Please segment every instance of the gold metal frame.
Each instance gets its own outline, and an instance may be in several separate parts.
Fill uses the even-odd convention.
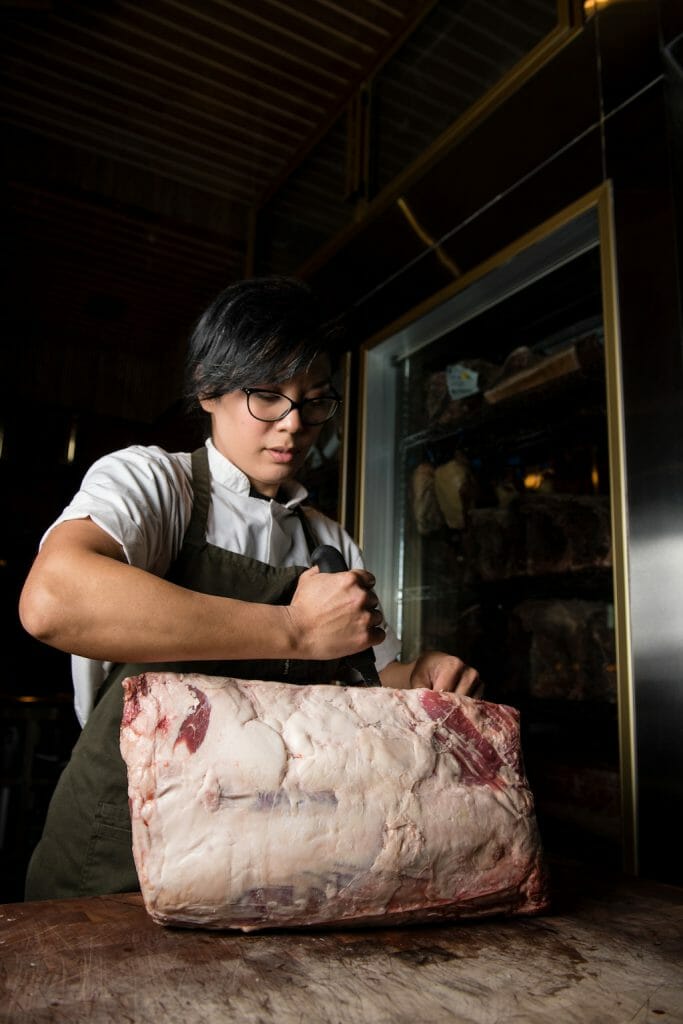
[[[352,359],[351,352],[347,351],[342,356],[340,362],[340,372],[342,384],[342,395],[343,399],[342,412],[341,442],[339,453],[339,496],[337,509],[338,513],[337,518],[343,527],[350,531],[350,524],[346,523],[348,498],[349,448],[348,440],[349,432],[351,396],[351,371]]]
[[[628,539],[624,418],[621,347],[612,189],[609,181],[598,190],[597,205],[600,240],[607,393],[607,417],[610,470],[610,500],[612,527],[616,654],[623,853],[623,865],[625,873],[635,875],[639,873],[637,784],[636,777],[637,761],[635,735],[634,681],[633,673],[629,590]]]
[[[627,874],[638,874],[636,757],[633,674],[630,623],[627,510],[625,468],[625,445],[619,314],[611,182],[607,181],[558,213],[396,320],[366,341],[360,348],[360,399],[358,413],[358,437],[364,440],[367,420],[368,353],[380,343],[417,320],[504,263],[580,215],[594,209],[598,218],[605,346],[608,448],[610,467],[610,496],[613,554],[613,573],[622,821],[623,867]],[[357,469],[356,532],[362,548],[363,544],[365,450],[361,443]]]

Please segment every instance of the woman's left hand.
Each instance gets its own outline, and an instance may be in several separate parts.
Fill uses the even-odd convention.
[[[387,666],[380,674],[382,685],[401,688],[426,688],[434,690],[453,692],[461,696],[480,697],[483,689],[483,685],[476,670],[457,657],[438,651],[425,651],[414,662],[406,664],[395,662]]]
[[[435,690],[452,692],[465,696],[477,696],[481,690],[481,683],[477,671],[455,656],[436,651],[428,651],[422,653],[414,663],[410,677],[410,689],[423,687]]]

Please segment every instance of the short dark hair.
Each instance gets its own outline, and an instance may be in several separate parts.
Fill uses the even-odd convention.
[[[308,285],[294,278],[273,276],[248,279],[230,285],[221,292],[200,317],[191,334],[186,364],[186,398],[190,400],[213,398],[260,382],[281,383],[306,370],[319,354],[328,354],[332,360],[341,335],[340,325],[326,319],[322,306]]]

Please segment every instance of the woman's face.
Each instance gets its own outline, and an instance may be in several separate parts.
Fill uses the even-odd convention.
[[[246,475],[255,489],[266,496],[275,497],[281,484],[295,476],[302,466],[308,452],[319,436],[322,425],[308,426],[303,423],[299,411],[293,409],[283,419],[273,422],[263,422],[254,418],[248,410],[246,393],[236,390],[213,399],[200,399],[200,405],[211,417],[211,436],[215,447]],[[279,385],[256,379],[250,387],[277,392],[297,402],[329,393],[331,389],[331,373],[329,361],[326,356],[318,356],[307,371]]]

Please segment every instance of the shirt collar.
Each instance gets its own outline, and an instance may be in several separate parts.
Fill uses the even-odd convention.
[[[249,496],[251,486],[248,477],[213,445],[212,438],[208,438],[205,443],[208,451],[209,466],[212,478],[219,484],[240,495]],[[293,509],[302,504],[308,496],[308,491],[301,484],[294,480],[288,480],[282,484],[280,490],[285,499],[280,503],[289,509]]]

